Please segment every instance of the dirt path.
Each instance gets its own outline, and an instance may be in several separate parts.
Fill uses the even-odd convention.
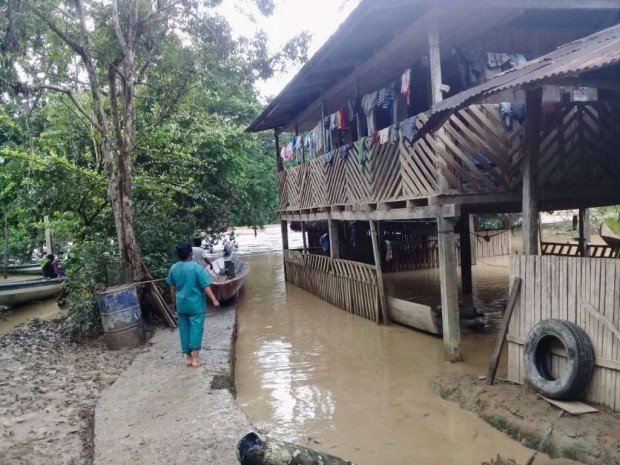
[[[0,464],[69,464],[74,465],[90,463],[92,459],[92,436],[95,404],[102,390],[112,383],[142,349],[111,352],[106,350],[101,339],[78,345],[63,337],[62,322],[37,320],[0,337]]]
[[[538,397],[536,393],[528,387],[509,384],[498,384],[491,386],[471,375],[447,374],[436,378],[433,383],[434,390],[443,398],[457,403],[463,408],[476,414],[493,426],[533,449],[540,449],[551,457],[563,458],[561,463],[569,463],[568,459],[591,465],[615,465],[620,463],[620,415],[603,409],[599,413],[575,416],[564,413]],[[547,441],[542,440],[548,436]]]

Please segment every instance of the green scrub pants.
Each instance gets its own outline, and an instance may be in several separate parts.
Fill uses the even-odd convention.
[[[201,350],[204,329],[205,315],[205,311],[193,314],[178,313],[178,323],[182,353],[184,354],[190,354],[192,350]]]

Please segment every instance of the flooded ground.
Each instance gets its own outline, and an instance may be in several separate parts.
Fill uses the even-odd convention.
[[[254,253],[244,256],[253,270],[239,303],[239,336],[236,347],[236,379],[239,403],[254,424],[261,430],[279,439],[293,441],[354,460],[360,464],[402,465],[407,464],[479,464],[501,454],[525,464],[532,452],[459,407],[440,399],[431,389],[431,379],[442,373],[486,373],[494,337],[490,334],[466,334],[463,343],[466,362],[454,365],[444,362],[442,340],[396,325],[382,327],[338,309],[303,291],[284,282],[281,254],[276,247],[253,249]],[[500,286],[493,276],[501,271],[503,282],[507,284],[507,268],[490,268],[481,273],[491,283],[489,291],[478,289],[478,300],[492,302]],[[276,246],[279,241],[279,228],[270,228],[255,241]],[[406,284],[414,276],[402,274],[392,286],[405,293],[416,284]],[[421,273],[416,287],[424,288],[432,279],[429,274]],[[239,234],[240,252],[244,252],[244,235]],[[536,464],[547,463],[542,459],[537,459]]]
[[[61,311],[56,303],[56,299],[50,299],[45,301],[35,302],[10,308],[0,307],[0,334],[6,333],[12,330],[18,326],[38,318],[46,320],[52,320],[61,314]],[[36,276],[20,275],[9,275],[7,281],[0,277],[0,283],[5,282],[9,282],[23,280],[36,279]]]

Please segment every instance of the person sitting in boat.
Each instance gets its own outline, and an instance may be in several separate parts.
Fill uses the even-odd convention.
[[[48,279],[52,279],[57,277],[57,273],[54,272],[53,262],[55,258],[54,254],[49,254],[42,260],[41,264],[42,274],[44,278]]]
[[[194,261],[198,264],[204,269],[206,270],[208,266],[212,271],[213,267],[211,262],[208,258],[208,252],[202,248],[202,238],[195,238],[193,242],[194,246],[192,248],[192,256]]]
[[[53,261],[52,260],[52,265],[54,273],[59,277],[63,277],[65,273],[65,271],[61,266],[58,257],[55,257]]]

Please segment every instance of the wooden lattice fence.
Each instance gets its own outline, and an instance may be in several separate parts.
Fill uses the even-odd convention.
[[[376,270],[374,266],[343,260],[337,260],[322,256],[307,254],[289,250],[284,250],[284,259],[287,281],[344,310],[372,321],[378,322],[380,315],[380,304]]]
[[[616,335],[620,326],[620,260],[614,259],[584,258],[549,256],[512,256],[510,269],[511,279],[521,277],[522,284],[510,325],[508,340],[508,376],[511,381],[524,382],[523,345],[531,328],[542,320],[553,318],[571,321],[584,329],[593,343],[596,357],[596,367],[593,380],[586,393],[586,400],[605,405],[620,412],[620,338]],[[553,351],[550,363],[552,374],[556,377],[565,368],[567,361],[563,348]]]

